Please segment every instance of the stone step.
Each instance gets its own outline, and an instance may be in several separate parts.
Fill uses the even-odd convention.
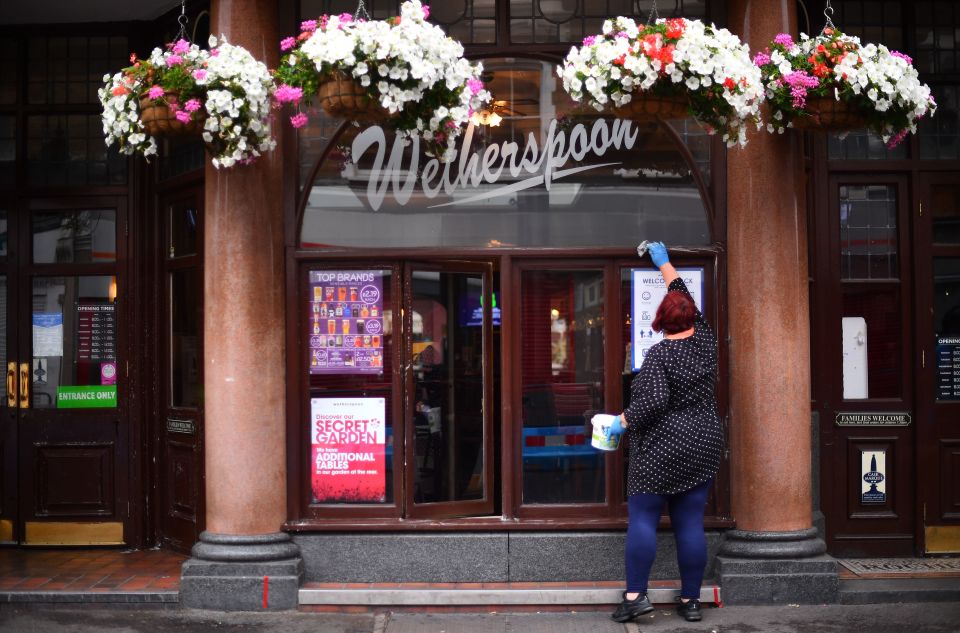
[[[895,578],[873,579],[840,579],[839,595],[841,604],[866,604],[928,602],[955,602],[960,600],[960,579],[953,577],[938,578]]]
[[[46,591],[38,590],[21,590],[19,591],[0,591],[0,603],[23,603],[98,604],[173,605],[179,603],[179,592],[175,590],[112,591],[96,590],[81,591],[55,590]]]
[[[402,584],[388,584],[350,587],[328,583],[308,583],[299,589],[299,605],[352,606],[538,606],[613,605],[621,601],[622,586],[613,587],[613,583],[578,583],[575,587],[565,583],[487,583],[483,586],[466,588],[453,583],[433,583],[428,586],[406,586]],[[654,604],[675,604],[675,599],[679,594],[679,582],[662,581],[649,588],[648,595]],[[700,597],[702,603],[721,604],[720,589],[716,584],[703,584]]]

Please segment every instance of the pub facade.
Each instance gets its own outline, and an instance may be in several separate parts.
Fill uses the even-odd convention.
[[[464,44],[494,98],[458,141],[458,158],[443,164],[378,124],[355,124],[310,108],[308,125],[294,131],[277,111],[277,149],[254,165],[215,170],[198,143],[168,138],[150,163],[118,155],[103,144],[97,95],[103,77],[173,36],[181,9],[166,2],[67,8],[52,16],[25,6],[0,9],[0,293],[8,389],[1,424],[0,540],[6,546],[164,547],[193,554],[182,569],[181,603],[196,607],[259,608],[259,578],[270,576],[273,608],[294,608],[302,583],[600,581],[622,578],[626,456],[590,448],[590,417],[625,407],[632,377],[654,339],[647,325],[663,289],[649,260],[635,255],[640,240],[663,240],[721,342],[718,397],[729,446],[708,501],[709,572],[730,602],[836,601],[835,557],[918,556],[960,552],[960,137],[960,9],[951,2],[837,1],[833,21],[845,32],[907,52],[936,96],[938,112],[894,150],[870,132],[754,134],[744,149],[727,149],[692,119],[642,123],[593,114],[567,97],[555,68],[568,50],[616,14],[647,20],[652,2],[501,0],[444,0],[433,3],[430,19]],[[222,33],[275,67],[281,38],[296,33],[301,20],[357,10],[355,3],[329,0],[212,0],[184,5],[192,40]],[[758,51],[779,31],[817,33],[823,25],[823,2],[679,1],[658,6],[659,16],[698,18],[728,28]],[[397,14],[396,1],[365,2],[374,19]],[[669,555],[661,553],[655,575],[675,578]],[[666,515],[661,522],[663,544],[673,541]]]

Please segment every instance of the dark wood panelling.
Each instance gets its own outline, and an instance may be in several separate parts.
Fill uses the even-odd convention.
[[[196,522],[198,509],[198,482],[200,470],[194,443],[168,439],[166,445],[166,473],[163,481],[167,490],[167,512],[169,518],[192,522]]]
[[[34,492],[36,503],[36,516],[109,516],[114,513],[115,499],[114,452],[116,448],[114,442],[103,443],[46,445],[48,444],[34,444],[34,461],[37,472],[37,488]]]

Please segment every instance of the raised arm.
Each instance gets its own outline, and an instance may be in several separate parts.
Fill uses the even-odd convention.
[[[676,290],[691,296],[683,281],[669,260],[668,256],[667,249],[663,242],[654,242],[649,245],[648,250],[652,261],[660,270],[665,282],[666,287],[670,291]],[[695,321],[698,326],[704,328],[710,328],[699,308],[697,308]]]

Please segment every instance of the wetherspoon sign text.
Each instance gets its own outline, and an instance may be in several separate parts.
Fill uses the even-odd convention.
[[[599,119],[594,121],[589,129],[581,122],[567,130],[559,129],[557,120],[551,120],[542,149],[534,133],[530,132],[523,147],[512,141],[486,145],[482,152],[471,152],[474,126],[469,124],[454,159],[442,164],[436,157],[426,160],[421,169],[420,162],[419,140],[414,136],[409,142],[399,136],[395,138],[387,158],[387,136],[381,126],[369,127],[357,135],[352,144],[351,154],[356,162],[373,147],[375,153],[368,183],[368,199],[373,211],[381,208],[388,189],[398,205],[406,205],[419,182],[424,198],[433,199],[440,195],[451,196],[458,190],[496,184],[508,175],[512,182],[497,187],[485,188],[474,195],[435,205],[430,208],[471,203],[528,189],[542,185],[549,191],[551,183],[584,171],[616,165],[621,162],[602,162],[563,169],[570,160],[581,162],[589,155],[601,157],[610,150],[632,149],[639,134],[630,121]],[[412,144],[408,163],[404,164],[405,147],[408,142]]]

